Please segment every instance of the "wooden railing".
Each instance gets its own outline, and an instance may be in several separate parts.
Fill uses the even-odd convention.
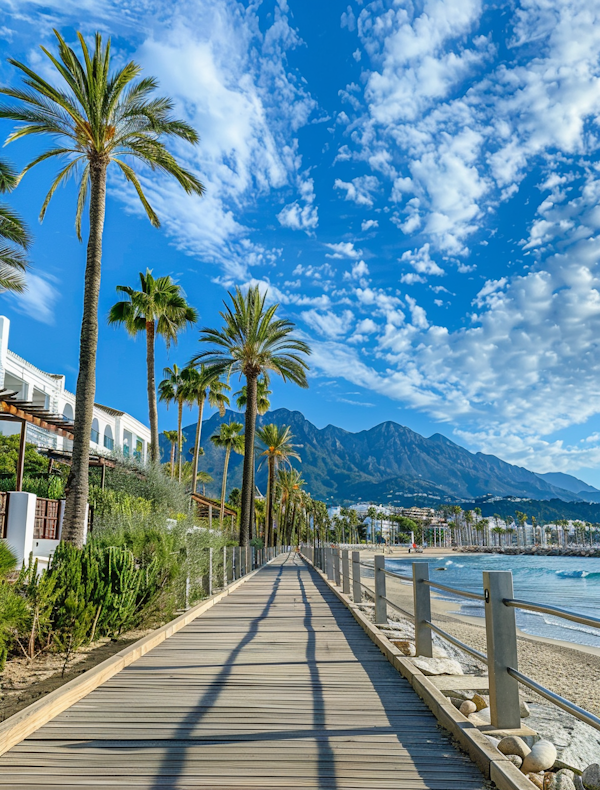
[[[59,538],[60,514],[60,507],[61,503],[57,500],[48,499],[37,497],[36,505],[33,540],[45,539],[56,540]]]
[[[7,492],[0,492],[0,539],[5,539],[7,535],[8,509],[8,504],[9,498]]]

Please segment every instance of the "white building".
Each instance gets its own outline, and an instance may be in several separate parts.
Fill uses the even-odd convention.
[[[0,387],[17,393],[20,399],[29,401],[56,414],[62,414],[69,422],[74,419],[75,395],[65,389],[65,376],[44,372],[25,360],[9,349],[10,320],[0,315]],[[125,457],[135,457],[144,462],[147,457],[150,434],[149,428],[125,412],[95,403],[90,440],[90,450],[96,454],[109,454],[114,450],[122,452]],[[27,429],[27,441],[42,447],[55,449],[70,450],[72,442],[29,423]],[[10,435],[20,431],[19,423],[0,420],[0,434]]]

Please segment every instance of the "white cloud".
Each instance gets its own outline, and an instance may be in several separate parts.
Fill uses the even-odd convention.
[[[344,200],[354,201],[357,205],[363,205],[369,207],[373,207],[373,193],[378,190],[380,183],[376,176],[366,176],[356,177],[350,182],[345,182],[338,178],[334,183],[334,188],[347,192],[346,193]]]
[[[363,251],[355,249],[354,244],[350,242],[341,242],[337,243],[326,243],[325,246],[333,251],[326,254],[326,257],[333,258],[360,258]]]
[[[361,230],[364,232],[379,227],[379,224],[377,220],[363,220],[361,224]]]
[[[55,324],[55,310],[60,297],[60,291],[56,286],[59,281],[55,278],[48,275],[39,275],[29,271],[26,276],[27,290],[20,294],[14,293],[10,294],[5,292],[3,296],[10,299],[15,309],[36,321],[50,325]]]
[[[336,339],[347,334],[349,332],[354,321],[354,315],[350,310],[346,310],[341,314],[337,314],[333,312],[322,313],[315,310],[303,311],[301,315],[302,320],[319,333],[329,339]]]
[[[299,189],[304,205],[302,205],[297,201],[284,207],[279,213],[277,217],[281,225],[296,230],[304,230],[308,232],[314,229],[318,226],[318,209],[314,204],[315,196],[313,179],[307,179],[299,183]]]
[[[426,279],[424,275],[441,276],[445,274],[444,270],[430,257],[430,244],[426,243],[421,248],[407,251],[399,259],[401,264],[410,264],[416,274],[412,273],[407,275],[403,275],[402,282],[425,282]]]
[[[349,281],[358,281],[363,288],[368,287],[368,281],[369,269],[364,260],[360,260],[352,265],[351,271],[344,272],[343,279]]]

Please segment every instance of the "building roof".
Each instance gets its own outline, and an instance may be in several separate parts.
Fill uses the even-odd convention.
[[[126,413],[124,412],[98,403],[94,403],[94,406],[99,409],[104,411],[110,415],[114,417],[118,417],[123,415]]]

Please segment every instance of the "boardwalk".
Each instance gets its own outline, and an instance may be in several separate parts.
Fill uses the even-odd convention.
[[[0,758],[0,788],[142,788],[146,790],[208,788],[243,790],[247,788],[308,788],[400,790],[481,790],[485,783],[477,768],[454,748],[408,683],[395,671],[321,579],[296,556],[278,559],[193,623],[118,674]]]

